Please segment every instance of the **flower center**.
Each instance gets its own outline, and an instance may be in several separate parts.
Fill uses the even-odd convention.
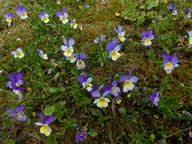
[[[15,84],[18,88],[20,85],[16,83],[17,84]]]
[[[168,62],[169,63],[166,63],[165,67],[169,68],[172,67],[172,63]]]
[[[112,56],[115,57],[117,56],[117,52],[116,51],[112,51]]]
[[[67,49],[67,54],[70,54],[71,52],[71,50],[69,49]]]
[[[46,21],[49,19],[46,17],[44,17],[43,20]]]
[[[72,56],[71,55],[70,60],[74,60],[74,57]]]
[[[22,117],[23,116],[22,112],[21,112],[17,113],[17,115],[18,117]]]
[[[147,38],[145,41],[146,44],[149,44],[151,42],[150,39]]]
[[[127,81],[126,79],[125,84],[128,88],[131,84],[132,83],[128,80]]]
[[[65,21],[67,19],[64,17],[62,17],[62,21]]]
[[[78,61],[78,65],[80,66],[84,64],[83,63],[80,59],[80,61]]]
[[[19,58],[22,54],[21,52],[17,52],[16,54]]]
[[[90,87],[91,86],[90,83],[86,83],[86,87]]]
[[[22,12],[21,15],[21,16],[25,17],[23,16],[26,16],[26,13]]]
[[[9,21],[11,21],[11,18],[9,17],[6,19]]]
[[[116,88],[114,86],[112,89],[112,92],[116,93],[114,92],[116,92]]]
[[[98,100],[102,103],[106,101],[105,100],[104,98],[100,98],[100,100]]]

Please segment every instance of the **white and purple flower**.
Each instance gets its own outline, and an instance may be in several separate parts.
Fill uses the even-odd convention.
[[[49,16],[46,11],[42,11],[38,16],[41,20],[42,21],[45,23],[48,23],[49,21]]]
[[[63,7],[62,12],[58,11],[54,14],[58,17],[59,17],[63,24],[65,24],[70,20],[67,19],[68,15],[68,14],[65,8],[64,9]]]
[[[75,57],[77,61],[76,62],[77,69],[80,69],[78,70],[83,69],[87,66],[86,65],[83,61],[83,59],[87,58],[86,57],[85,52],[82,52],[80,55],[76,54],[76,57]]]
[[[20,47],[15,50],[17,51],[13,51],[12,50],[11,55],[14,55],[14,58],[23,58],[24,56],[24,55],[23,51]]]
[[[133,90],[135,86],[134,83],[138,81],[138,77],[134,76],[131,76],[134,69],[134,68],[133,66],[129,74],[130,75],[126,75],[120,78],[122,79],[118,80],[121,82],[124,82],[123,91],[124,93],[129,91]]]
[[[45,55],[42,50],[38,49],[37,48],[38,53],[39,54],[37,55],[45,60],[49,59],[48,58],[46,53]]]
[[[159,95],[159,91],[155,91],[157,90],[155,89],[153,94],[150,94],[149,100],[157,107],[158,105],[159,100],[160,101]]]
[[[144,42],[145,47],[146,46],[150,46],[152,44],[151,39],[152,41],[155,37],[153,34],[153,30],[148,30],[150,31],[143,30],[145,31],[141,31],[143,32],[141,33],[143,37],[141,41]]]
[[[72,63],[74,63],[76,60],[76,54],[74,53],[72,53],[72,55],[68,57],[66,57],[66,60],[68,60]]]
[[[72,22],[71,20],[69,24],[71,25],[69,26],[75,29],[77,28],[78,24],[77,24],[75,19],[72,20]]]
[[[118,97],[118,96],[120,92],[120,88],[118,87],[117,86],[117,82],[115,79],[112,83],[111,81],[109,94],[114,95],[112,96]]]
[[[4,14],[5,19],[6,18],[5,22],[6,20],[9,24],[10,23],[12,22],[13,14],[14,13],[8,13],[5,11]]]
[[[49,124],[51,124],[53,122],[54,118],[52,115],[46,116],[45,119],[42,113],[38,114],[40,115],[40,118],[41,122],[36,122],[35,124],[39,126],[41,126],[40,131],[40,133],[45,134],[47,136],[49,136],[50,135],[52,131],[50,127],[49,128]]]
[[[114,29],[115,31],[118,35],[119,40],[122,42],[126,41],[125,40],[125,36],[124,38],[126,32],[121,30],[124,28],[122,26],[118,26],[118,29]]]
[[[188,8],[190,9],[186,9],[186,13],[188,18],[191,18],[192,8]]]
[[[16,7],[16,15],[20,16],[21,19],[27,19],[28,17],[27,12],[27,8],[25,7],[20,7],[20,5],[19,3]]]
[[[6,116],[9,117],[17,117],[15,118],[19,121],[24,121],[28,118],[27,117],[24,113],[23,111],[25,107],[26,106],[20,105],[17,106],[17,108],[16,106],[14,110],[8,109],[10,108],[5,108],[6,111],[10,113]]]
[[[63,41],[64,44],[66,44],[61,46],[61,50],[63,51],[63,55],[67,57],[73,56],[72,55],[74,51],[74,50],[72,46],[74,45],[75,41],[73,38],[69,39],[69,40],[68,42],[66,38],[64,38]]]
[[[101,38],[97,37],[96,38],[94,41],[96,43],[97,43],[101,42],[105,39],[106,35],[101,35]]]
[[[177,15],[177,13],[176,6],[174,4],[170,3],[169,6],[169,10],[171,11],[172,15]]]
[[[122,55],[118,52],[121,48],[121,45],[116,45],[117,43],[117,38],[114,38],[113,42],[108,42],[106,46],[106,50],[110,51],[109,52],[109,58],[112,58],[113,61],[115,61]]]
[[[91,82],[93,78],[91,77],[88,78],[88,75],[85,71],[83,76],[79,75],[78,76],[77,78],[78,80],[82,85],[82,87],[87,89],[87,91],[91,91],[92,90],[92,86]]]
[[[189,40],[189,44],[192,44],[192,30],[188,32]]]
[[[78,132],[76,136],[76,141],[77,143],[81,141],[85,141],[87,136],[87,132],[83,130],[82,130],[78,131]]]
[[[163,64],[164,68],[164,69],[167,73],[167,74],[171,73],[171,71],[175,68],[179,66],[178,63],[182,61],[178,60],[177,55],[176,57],[177,53],[178,52],[175,52],[172,57],[168,54],[167,53],[162,55],[162,57],[164,60]]]

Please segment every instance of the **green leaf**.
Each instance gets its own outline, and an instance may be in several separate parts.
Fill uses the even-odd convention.
[[[94,137],[98,135],[98,134],[94,129],[90,129],[90,131],[86,133],[90,134],[89,135]]]
[[[101,115],[101,111],[100,110],[95,108],[91,108],[90,110],[93,115],[96,116],[100,116]]]
[[[122,114],[126,114],[127,110],[125,107],[122,107],[118,109]]]
[[[48,138],[47,136],[46,143],[49,144],[57,144],[56,140],[56,136],[52,134],[52,136],[51,134]]]
[[[14,141],[15,140],[10,139],[6,139],[5,142],[5,144],[15,144]]]
[[[46,106],[44,112],[44,113],[46,116],[51,115],[52,115],[52,114],[54,111],[55,107],[53,106]]]
[[[59,91],[59,89],[54,87],[51,87],[49,90],[50,93],[55,93]]]
[[[153,134],[152,132],[149,138],[153,143],[155,139],[155,137],[154,132]]]

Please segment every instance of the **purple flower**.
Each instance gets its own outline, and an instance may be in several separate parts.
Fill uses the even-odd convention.
[[[159,91],[155,91],[157,90],[155,89],[153,94],[150,94],[149,100],[157,107],[158,105],[158,101],[160,101],[159,96],[158,98],[159,94]]]
[[[17,106],[17,108],[16,106],[14,110],[8,109],[10,108],[6,108],[4,109],[10,113],[6,116],[9,117],[15,117],[16,115],[16,119],[19,121],[25,121],[27,118],[25,114],[24,115],[23,111],[25,107],[26,106],[20,105]]]
[[[190,9],[186,9],[184,10],[187,15],[188,18],[191,18],[192,8],[188,8]]]
[[[113,42],[108,42],[106,46],[106,50],[110,51],[109,52],[109,58],[112,58],[113,61],[115,61],[122,55],[118,52],[121,48],[121,46],[120,45],[116,45],[117,43],[117,38],[114,38]]]
[[[84,72],[84,76],[78,75],[77,80],[78,78],[78,80],[82,85],[82,87],[87,89],[87,91],[91,91],[92,90],[92,86],[91,82],[93,78],[92,77],[86,78],[88,77],[86,72]]]
[[[123,91],[124,93],[134,89],[134,84],[132,84],[138,81],[138,77],[134,76],[131,76],[134,69],[134,68],[133,66],[129,74],[130,75],[126,75],[122,77],[121,77],[119,81],[121,82],[125,82],[124,83]]]
[[[143,32],[141,33],[143,37],[141,41],[144,42],[145,47],[146,46],[150,46],[152,44],[151,39],[152,41],[155,37],[153,34],[153,30],[148,30],[150,31],[143,30],[145,31],[141,31]]]
[[[122,97],[117,97],[116,99],[116,103],[119,104],[121,103],[122,99]]]
[[[89,9],[87,8],[91,7],[87,4],[85,6],[85,8]]]
[[[97,37],[96,38],[94,41],[96,43],[97,43],[101,42],[105,39],[106,35],[101,35],[101,38]]]
[[[171,11],[172,15],[177,15],[177,13],[176,6],[174,4],[170,3],[169,6],[169,10]]]
[[[114,29],[115,31],[118,35],[119,40],[122,42],[126,41],[125,40],[125,36],[124,38],[125,34],[125,31],[122,32],[123,27],[122,26],[118,26],[118,29]]]
[[[27,19],[28,17],[27,12],[27,8],[25,7],[20,7],[20,5],[19,3],[16,7],[16,15],[20,16],[21,19]]]
[[[46,23],[50,22],[49,21],[49,16],[46,11],[43,11],[37,16],[42,20],[40,21],[44,21]]]
[[[189,44],[192,44],[192,30],[188,32],[189,38]]]
[[[47,54],[43,54],[43,51],[39,49],[37,49],[38,53],[39,51],[38,56],[46,60],[47,58],[48,60]]]
[[[171,72],[174,68],[179,66],[178,63],[182,61],[178,60],[177,55],[176,57],[177,53],[178,52],[175,52],[172,57],[168,54],[167,53],[162,55],[162,57],[164,60],[163,64],[164,68],[164,69],[168,74],[171,73]]]
[[[17,97],[20,99],[22,99],[22,93],[20,92],[24,90],[19,86],[23,84],[23,80],[20,78],[22,78],[22,74],[18,72],[16,72],[13,76],[12,73],[9,73],[8,76],[10,80],[6,85],[10,88],[12,88],[14,93],[19,96]]]
[[[10,23],[12,22],[13,14],[14,13],[7,13],[5,10],[4,14],[4,18],[5,17],[7,22]]]
[[[76,58],[77,62],[76,63],[77,69],[80,69],[78,70],[83,69],[87,66],[86,65],[83,61],[84,60],[81,60],[86,58],[85,52],[82,52],[79,57],[78,53],[77,55],[76,53]]]
[[[110,86],[110,90],[109,94],[114,95],[116,98],[118,96],[120,92],[120,88],[118,87],[117,86],[117,81],[113,80],[115,81],[111,82]]]
[[[83,130],[82,130],[78,131],[78,132],[76,136],[76,142],[78,143],[80,141],[85,141],[87,136],[87,132]]]
[[[58,11],[54,14],[58,17],[59,17],[63,24],[66,24],[68,21],[67,16],[68,18],[68,14],[65,8],[64,9],[63,7],[62,12]]]
[[[73,20],[69,22],[70,27],[71,27],[75,29],[77,28],[78,24],[77,24],[75,19],[73,19]]]
[[[50,135],[52,131],[50,127],[47,125],[50,124],[53,122],[54,118],[52,115],[46,116],[45,119],[42,113],[38,114],[40,115],[40,118],[41,122],[36,122],[35,124],[39,126],[43,126],[40,128],[40,133],[45,134],[47,136],[49,136]]]
[[[72,38],[68,39],[70,40],[68,42],[66,38],[64,38],[63,41],[64,44],[66,44],[61,46],[61,50],[65,51],[63,53],[64,56],[68,57],[72,56],[72,55],[74,51],[73,46],[75,42],[76,41]]]

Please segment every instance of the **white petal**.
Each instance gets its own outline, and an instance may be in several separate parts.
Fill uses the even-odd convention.
[[[45,125],[41,123],[41,122],[37,122],[34,124],[40,126]]]

